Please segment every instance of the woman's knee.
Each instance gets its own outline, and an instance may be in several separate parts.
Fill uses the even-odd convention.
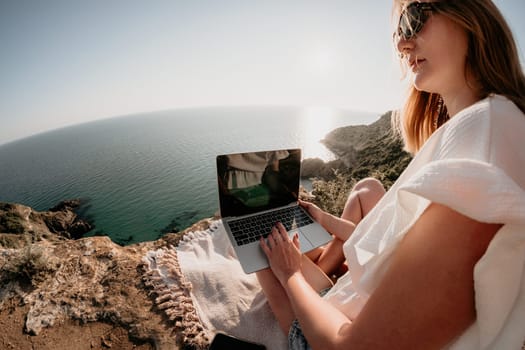
[[[353,190],[354,191],[358,191],[365,190],[370,191],[376,193],[384,193],[385,191],[382,183],[378,180],[372,177],[368,177],[360,180],[354,185]]]
[[[385,190],[382,184],[379,180],[370,177],[361,180],[355,185],[353,190],[358,196],[362,214],[363,218],[370,211],[383,196],[385,194]]]

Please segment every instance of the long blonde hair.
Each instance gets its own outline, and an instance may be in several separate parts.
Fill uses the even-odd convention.
[[[525,113],[525,77],[521,66],[517,47],[510,29],[501,13],[491,0],[464,0],[458,1],[450,0],[441,2],[448,4],[437,12],[452,20],[466,31],[468,38],[468,50],[466,60],[466,73],[475,79],[477,90],[481,99],[486,97],[490,94],[499,94],[506,97],[517,105],[519,109]],[[401,131],[407,151],[415,154],[435,130],[449,119],[448,113],[439,94],[420,91],[411,86],[402,114],[396,118],[397,127]],[[402,0],[394,0],[394,6],[398,13],[403,6],[410,1]]]

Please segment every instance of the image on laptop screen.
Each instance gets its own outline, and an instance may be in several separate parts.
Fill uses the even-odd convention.
[[[299,188],[301,160],[301,153],[300,149],[256,152],[222,155],[217,157],[217,167],[219,187],[219,198],[222,217],[239,216],[258,212],[286,205],[297,201]]]

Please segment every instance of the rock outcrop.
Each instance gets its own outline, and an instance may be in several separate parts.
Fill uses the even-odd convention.
[[[344,173],[346,178],[358,180],[364,177],[373,176],[382,181],[387,188],[394,182],[411,160],[411,155],[404,151],[401,138],[393,132],[391,120],[392,112],[387,112],[375,122],[369,125],[356,125],[337,128],[326,135],[322,142],[336,157],[336,160],[325,163],[318,159],[306,159],[303,163],[303,176],[310,178],[314,177],[324,180],[334,180],[336,172]]]
[[[353,167],[358,157],[358,153],[373,144],[377,147],[376,140],[394,137],[391,126],[391,118],[392,112],[386,113],[373,123],[369,125],[359,125],[343,127],[338,128],[330,132],[321,142],[332,152],[349,167]]]
[[[4,331],[0,337],[0,348],[32,349],[37,343],[39,349],[106,349],[112,347],[120,349],[132,348],[151,349],[178,349],[174,323],[155,307],[151,292],[142,280],[143,257],[147,251],[170,245],[176,245],[182,233],[171,233],[158,240],[123,247],[114,243],[107,237],[90,237],[73,240],[69,238],[77,236],[70,231],[87,225],[74,214],[75,202],[64,202],[48,211],[38,213],[29,207],[18,204],[0,203],[0,315],[0,325],[4,324],[3,319],[9,318],[11,322],[4,322],[11,331]],[[85,328],[86,332],[80,335],[80,343],[73,347],[68,333],[71,328]],[[206,227],[208,220],[203,220],[190,229],[194,230]],[[55,338],[52,343],[42,345],[47,338]],[[10,319],[18,314],[18,323]]]
[[[5,247],[11,236],[6,236],[5,233],[20,234],[25,237],[29,234],[34,239],[45,238],[53,240],[63,238],[79,238],[92,229],[92,225],[87,221],[78,217],[75,211],[81,204],[80,199],[62,201],[56,206],[45,212],[38,212],[29,207],[17,204],[5,203],[0,203],[0,239],[4,240],[3,244]],[[13,245],[17,241],[19,241],[19,237],[13,240]]]

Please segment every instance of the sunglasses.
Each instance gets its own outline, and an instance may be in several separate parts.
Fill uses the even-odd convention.
[[[402,38],[406,40],[413,38],[418,33],[421,31],[429,17],[429,13],[435,12],[441,8],[442,3],[438,2],[412,2],[401,13],[396,33],[394,33],[394,37]]]

